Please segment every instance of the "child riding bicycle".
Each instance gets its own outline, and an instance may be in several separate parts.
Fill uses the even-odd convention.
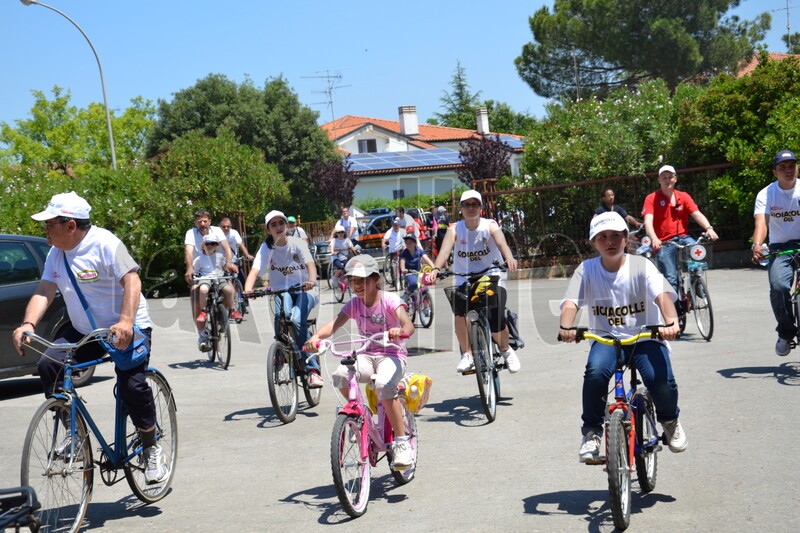
[[[399,337],[404,333],[410,336],[414,331],[414,327],[406,311],[407,307],[397,295],[379,289],[380,272],[377,263],[370,255],[362,254],[351,258],[344,267],[354,296],[342,309],[336,318],[322,327],[306,342],[305,351],[316,352],[319,341],[330,337],[350,319],[355,320],[361,335],[368,336],[387,331],[389,338],[400,347],[380,348],[379,353],[368,353],[357,356],[356,368],[359,383],[369,383],[374,374],[377,397],[382,403],[395,434],[393,454],[395,468],[401,469],[412,466],[411,452],[405,430],[402,406],[397,386],[405,373],[407,354],[404,341]],[[346,399],[348,392],[348,371],[346,366],[340,365],[332,375],[333,383]]]
[[[432,269],[435,265],[422,248],[418,247],[418,242],[416,238],[413,234],[406,234],[403,239],[405,247],[399,255],[401,273],[405,276],[406,282],[406,289],[402,297],[406,304],[413,295],[417,288],[417,274],[421,269],[422,265],[429,265]]]
[[[608,332],[616,337],[633,336],[640,332],[642,326],[663,322],[667,325],[658,330],[664,341],[644,341],[623,347],[626,357],[632,357],[645,385],[650,392],[656,407],[656,415],[666,434],[670,450],[675,453],[684,451],[687,446],[687,439],[678,419],[678,388],[672,372],[667,341],[676,338],[679,332],[677,313],[673,302],[677,295],[652,262],[641,256],[626,254],[628,227],[620,215],[614,212],[608,212],[592,218],[589,237],[600,256],[582,262],[573,275],[561,304],[560,337],[564,342],[575,342],[577,332],[565,328],[573,327],[579,307],[586,305],[589,311],[589,328]],[[593,462],[599,459],[608,384],[616,368],[615,347],[593,342],[590,349],[583,382],[582,440],[579,456],[581,462]]]
[[[206,320],[208,319],[207,312],[203,310],[211,284],[209,277],[221,277],[225,275],[225,269],[226,259],[219,249],[220,239],[215,233],[211,232],[203,237],[201,248],[203,253],[193,260],[193,268],[196,277],[207,278],[196,280],[197,287],[193,294],[196,299],[194,308],[200,310],[195,320],[198,331],[198,348],[204,352],[210,351],[211,347],[207,336],[207,332],[204,328]],[[233,308],[235,294],[234,287],[225,280],[220,280],[220,289],[224,298],[224,305],[227,310]],[[241,323],[241,318],[236,320]]]

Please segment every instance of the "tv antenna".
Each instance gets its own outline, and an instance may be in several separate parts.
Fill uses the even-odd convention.
[[[784,8],[774,9],[770,11],[774,12],[785,11],[787,19],[786,26],[786,44],[788,49],[791,50],[791,42],[790,19],[790,11],[791,7],[790,4],[790,0],[786,0],[786,7]]]
[[[338,84],[342,78],[341,74],[326,70],[324,72],[318,71],[314,76],[304,76],[301,78],[314,79],[321,79],[325,81],[326,87],[323,91],[312,91],[312,93],[319,94],[323,94],[327,96],[326,101],[312,103],[312,105],[326,105],[331,111],[332,122],[335,120],[334,105],[334,91],[343,88],[349,87],[352,85],[338,85]]]

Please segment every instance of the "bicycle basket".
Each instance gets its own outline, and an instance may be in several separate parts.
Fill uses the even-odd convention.
[[[700,271],[704,271],[708,269],[708,262],[692,261],[687,261],[686,266],[687,264],[687,270],[690,272]]]

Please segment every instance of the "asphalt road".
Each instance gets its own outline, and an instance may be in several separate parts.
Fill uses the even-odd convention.
[[[308,410],[303,402],[296,421],[285,426],[275,417],[267,396],[264,362],[273,329],[262,299],[235,334],[232,364],[227,372],[208,365],[206,356],[197,351],[186,298],[150,301],[155,324],[153,365],[162,370],[174,388],[178,406],[179,456],[172,492],[159,503],[144,507],[131,495],[125,480],[108,488],[97,479],[85,529],[126,532],[311,531],[487,531],[598,532],[614,530],[607,501],[607,478],[601,467],[579,464],[580,390],[587,345],[557,345],[557,309],[567,280],[518,280],[508,284],[527,344],[520,354],[522,369],[517,375],[502,374],[502,395],[496,422],[487,424],[478,400],[475,379],[455,373],[457,361],[451,316],[441,288],[435,289],[436,318],[431,330],[419,329],[411,340],[410,369],[430,375],[434,381],[429,405],[419,414],[420,454],[416,480],[403,487],[397,486],[383,461],[374,469],[370,506],[365,516],[353,521],[340,510],[330,476],[329,441],[338,399],[328,384],[318,407]],[[800,439],[800,364],[797,350],[784,359],[774,355],[774,326],[765,271],[748,269],[709,271],[708,283],[715,310],[715,333],[711,342],[702,341],[692,320],[683,339],[673,343],[673,364],[680,389],[681,418],[690,443],[684,454],[659,453],[657,486],[651,494],[641,495],[635,482],[630,531],[796,531],[800,488],[793,454]],[[0,381],[0,486],[17,486],[22,443],[28,423],[41,398],[37,378]],[[112,368],[104,367],[82,394],[104,430],[112,429]],[[319,321],[328,320],[339,308],[325,288]],[[335,358],[324,360],[328,373],[336,367]]]

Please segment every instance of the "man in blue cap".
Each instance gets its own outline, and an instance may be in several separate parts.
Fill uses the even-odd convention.
[[[797,179],[798,175],[797,158],[791,150],[780,150],[773,159],[773,174],[777,179],[759,192],[756,199],[754,213],[755,227],[752,239],[752,261],[758,264],[763,258],[765,253],[800,248],[800,190]],[[768,272],[770,287],[770,299],[773,312],[778,323],[776,329],[778,337],[775,347],[776,355],[785,356],[790,352],[792,339],[796,337],[797,332],[791,299],[789,292],[793,276],[793,263],[791,255],[771,256],[768,265]],[[769,249],[762,248],[769,234]]]

